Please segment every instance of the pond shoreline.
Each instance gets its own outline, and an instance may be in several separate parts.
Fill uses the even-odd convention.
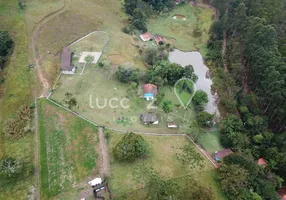
[[[197,82],[195,83],[198,91],[200,89],[204,91],[208,94],[208,98],[209,102],[206,106],[205,110],[210,113],[215,114],[218,119],[220,116],[220,112],[218,106],[218,102],[219,100],[217,92],[214,93],[212,92],[213,82],[210,75],[210,69],[206,66],[205,61],[203,57],[200,52],[196,51],[185,52],[178,49],[175,49],[175,50],[169,53],[169,57],[168,58],[170,62],[179,64],[183,67],[187,66],[188,65],[192,65],[194,69],[195,73],[198,77],[199,78]]]

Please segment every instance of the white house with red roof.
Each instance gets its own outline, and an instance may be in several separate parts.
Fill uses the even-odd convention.
[[[158,89],[156,85],[152,84],[148,83],[150,84],[146,84],[143,86],[144,98],[148,101],[153,100],[157,94],[158,93]]]
[[[151,40],[153,37],[153,35],[151,33],[147,32],[145,33],[140,35],[140,37],[144,42],[147,41]]]

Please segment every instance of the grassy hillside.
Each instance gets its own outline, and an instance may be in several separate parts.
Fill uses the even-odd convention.
[[[171,12],[155,18],[150,20],[148,24],[148,30],[154,34],[158,34],[164,36],[168,38],[173,38],[177,41],[175,43],[175,47],[183,51],[200,51],[204,56],[206,53],[206,43],[208,39],[209,35],[208,36],[209,29],[214,19],[215,15],[214,11],[212,9],[196,6],[192,6],[188,4],[184,4],[178,6]],[[177,17],[176,20],[172,17]]]
[[[32,97],[30,88],[32,73],[28,67],[27,43],[26,30],[26,25],[24,19],[24,13],[18,7],[18,0],[0,0],[0,30],[8,30],[15,44],[13,53],[6,65],[4,70],[5,78],[4,84],[0,86],[2,91],[0,98],[0,130],[1,134],[0,145],[0,158],[7,156],[21,160],[25,165],[23,176],[19,177],[16,184],[13,182],[8,183],[3,180],[0,180],[0,199],[26,199],[29,192],[29,188],[33,185],[32,173],[33,151],[33,135],[28,135],[17,141],[10,141],[4,138],[4,133],[2,132],[3,122],[10,118],[21,105],[26,104],[30,104]]]
[[[179,162],[175,154],[181,153],[181,148],[185,145],[191,142],[185,137],[175,136],[147,136],[143,136],[150,145],[152,150],[152,154],[148,157],[144,159],[138,159],[134,162],[129,162],[125,163],[116,161],[115,159],[111,157],[111,175],[109,179],[109,185],[111,189],[114,198],[121,196],[125,194],[131,194],[135,191],[136,195],[142,196],[139,193],[143,191],[137,191],[142,187],[141,183],[134,180],[134,176],[132,173],[136,167],[140,164],[144,162],[153,167],[155,171],[159,173],[164,179],[168,179],[182,177],[187,174],[187,167]],[[223,195],[216,179],[217,173],[209,161],[205,158],[202,168],[196,166],[191,172],[196,179],[202,184],[211,188],[215,195],[215,200],[223,200],[227,198]],[[124,135],[113,132],[110,136],[109,143],[109,147],[111,153],[112,149]]]
[[[73,193],[73,191],[77,191],[83,189],[80,183],[84,181],[86,187],[86,178],[98,175],[97,162],[98,153],[97,155],[98,145],[97,128],[56,106],[45,100],[41,100],[39,103],[39,121],[40,143],[40,162],[41,166],[40,170],[41,180],[41,199],[53,199],[57,195],[63,192]]]

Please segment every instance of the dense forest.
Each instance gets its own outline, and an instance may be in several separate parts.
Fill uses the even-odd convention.
[[[286,119],[286,0],[205,0],[204,2],[213,5],[219,12],[219,19],[212,25],[208,45],[209,52],[206,59],[208,64],[212,69],[214,83],[220,97],[220,102],[226,110],[225,118],[221,122],[222,143],[227,147],[231,148],[237,153],[225,159],[221,168],[221,181],[224,192],[232,199],[279,199],[274,191],[286,183],[280,177],[286,180],[286,135],[285,131]],[[257,168],[254,162],[260,158],[265,158],[268,166],[264,169]],[[236,182],[229,177],[234,169],[240,177],[240,182]]]

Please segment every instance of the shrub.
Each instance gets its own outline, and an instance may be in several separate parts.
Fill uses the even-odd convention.
[[[197,120],[200,125],[202,126],[211,127],[213,124],[213,120],[215,115],[213,114],[211,114],[205,111],[201,111],[203,112],[199,112],[197,116]]]
[[[89,55],[85,57],[85,61],[88,63],[92,63],[94,60],[94,56]]]
[[[21,162],[20,161],[13,158],[7,157],[9,158],[5,158],[0,161],[0,175],[1,175],[8,178],[14,178],[19,174],[20,174],[23,168],[23,166]]]
[[[20,8],[24,10],[26,7],[26,0],[18,0],[18,4]]]
[[[115,73],[116,78],[121,82],[123,83],[134,82],[138,83],[139,81],[139,71],[138,69],[134,69],[126,67],[119,66],[117,71]]]
[[[7,55],[8,56],[11,54],[12,50],[13,42],[10,36],[7,31],[0,31],[0,69],[7,59]]]
[[[4,131],[10,139],[15,140],[13,139],[18,139],[25,135],[26,134],[31,131],[31,124],[30,107],[27,105],[23,106],[17,111],[17,112],[15,117],[10,119],[6,121],[4,129]]]
[[[102,62],[100,62],[98,63],[99,67],[104,67],[104,63]]]
[[[129,24],[127,25],[123,28],[123,32],[127,34],[130,34],[131,35],[135,33],[135,27],[133,25]]]

